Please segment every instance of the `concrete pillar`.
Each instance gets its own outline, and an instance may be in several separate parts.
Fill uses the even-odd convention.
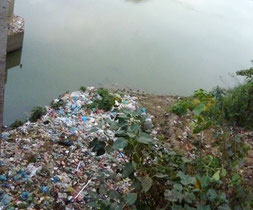
[[[9,2],[9,7],[8,18],[9,24],[13,22],[14,12],[14,10],[15,0],[8,0]]]
[[[3,116],[4,102],[5,82],[5,76],[6,60],[7,46],[8,26],[8,12],[9,4],[8,0],[1,0],[0,3],[0,48],[0,140],[1,138],[1,134],[3,122]]]

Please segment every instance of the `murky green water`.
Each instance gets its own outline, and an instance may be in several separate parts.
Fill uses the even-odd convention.
[[[194,90],[200,88],[210,89],[218,84],[227,87],[232,85],[234,81],[228,74],[240,69],[249,67],[253,54],[253,1],[247,0],[127,0],[16,0],[15,13],[25,18],[25,37],[22,55],[22,68],[18,67],[13,68],[8,71],[8,81],[6,86],[5,109],[5,123],[9,123],[17,118],[21,117],[33,107],[37,105],[46,105],[60,94],[68,90],[78,89],[81,85],[91,86],[110,85],[117,83],[121,86],[144,90],[154,93],[188,95]]]

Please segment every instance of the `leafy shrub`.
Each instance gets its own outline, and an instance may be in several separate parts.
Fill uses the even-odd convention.
[[[187,114],[187,110],[192,111],[193,115],[193,119],[192,120],[194,127],[193,133],[195,134],[200,132],[208,128],[212,125],[212,121],[209,115],[209,114],[214,108],[216,104],[215,99],[212,93],[209,93],[202,89],[195,91],[193,96],[182,100],[173,105],[171,109],[168,111],[170,111],[180,116]]]
[[[97,93],[101,98],[102,99],[98,99],[94,100],[92,104],[87,105],[88,108],[95,109],[101,109],[105,111],[110,111],[115,104],[115,102],[116,98],[112,95],[109,92],[109,91],[103,88],[99,88],[97,91]]]
[[[192,97],[179,102],[174,105],[175,107],[179,106],[181,110],[182,104],[186,114],[187,110],[192,111],[192,121],[194,125],[193,135],[199,133],[205,130],[211,126],[214,128],[214,135],[217,139],[217,144],[219,145],[220,155],[203,157],[201,154],[201,138],[198,138],[199,146],[197,144],[198,152],[198,156],[192,162],[195,166],[195,171],[200,177],[207,176],[203,179],[208,181],[209,185],[205,190],[203,185],[207,184],[201,182],[201,178],[197,178],[196,186],[200,185],[204,193],[199,200],[203,205],[203,201],[210,199],[208,202],[209,209],[217,208],[218,207],[222,209],[229,209],[236,206],[237,209],[251,209],[253,204],[252,193],[252,189],[246,189],[243,183],[243,178],[240,169],[243,165],[245,156],[249,150],[249,146],[245,142],[243,136],[235,135],[225,126],[224,120],[227,116],[229,106],[233,106],[232,100],[229,96],[230,92],[226,92],[219,88],[217,88],[210,93],[202,90],[196,91]],[[237,96],[238,102],[245,103],[251,96],[242,91],[238,91],[238,89],[232,89],[233,97]],[[237,103],[229,112],[233,114],[235,110],[239,113],[238,108],[240,108]],[[252,84],[249,79],[246,84],[239,87],[245,90],[245,86],[247,85],[246,89],[252,89],[247,86]],[[217,185],[224,189],[228,189],[230,186],[230,192],[225,190],[221,191],[219,196]],[[245,113],[250,107],[245,104],[241,108]],[[217,183],[210,183],[210,175],[218,181]],[[177,209],[183,209],[178,204],[177,205]],[[170,192],[169,196],[175,193],[174,192]],[[240,97],[242,101],[238,101]],[[203,206],[200,208],[208,208]],[[246,117],[249,119],[250,115]],[[245,195],[247,199],[243,198]],[[198,200],[196,196],[194,198]],[[221,197],[223,200],[221,203]]]
[[[148,133],[143,130],[143,125],[146,120],[146,116],[141,114],[141,110],[132,111],[126,110],[122,110],[117,113],[115,121],[107,121],[111,128],[116,131],[117,140],[104,143],[102,140],[94,139],[90,146],[94,152],[102,151],[100,153],[115,151],[123,152],[128,158],[123,166],[118,166],[118,171],[123,176],[121,177],[130,179],[132,184],[132,189],[128,194],[123,195],[114,190],[108,190],[105,186],[101,185],[98,190],[98,193],[90,193],[90,201],[89,206],[98,209],[180,209],[229,209],[233,208],[242,209],[249,209],[252,207],[250,194],[242,186],[238,192],[239,185],[243,186],[243,179],[241,175],[238,158],[243,158],[245,155],[245,150],[241,149],[244,144],[243,139],[233,139],[229,136],[230,140],[226,139],[231,143],[226,145],[229,155],[226,154],[219,156],[199,156],[197,153],[194,159],[189,159],[183,155],[167,148],[163,142],[154,138]],[[200,99],[194,109],[197,116],[204,115],[207,107],[211,107],[212,102],[211,98],[207,99],[202,95],[207,93],[201,91],[196,93],[195,99]],[[219,151],[223,154],[223,147],[221,146]],[[199,106],[202,102],[206,107]],[[221,136],[217,135],[217,139],[225,136]],[[239,196],[242,195],[247,197]]]
[[[195,133],[212,125],[210,123],[212,121],[222,126],[225,122],[231,125],[241,126],[249,129],[253,128],[253,90],[252,69],[249,70],[245,70],[238,72],[238,75],[242,75],[247,76],[245,83],[238,86],[232,89],[226,91],[218,87],[209,93],[201,89],[197,91],[195,91],[193,96],[182,100],[173,105],[170,111],[180,116],[187,114],[187,110],[193,111],[194,115],[195,125],[198,127],[195,127]],[[209,118],[209,123],[200,125],[202,122],[206,123]]]
[[[178,102],[172,106],[169,110],[170,111],[174,113],[179,116],[182,116],[186,114],[187,112],[188,101],[182,100]]]
[[[246,77],[247,80],[249,80],[253,79],[253,68],[249,68],[249,69],[237,71],[236,73],[237,75]]]
[[[238,86],[226,92],[225,96],[221,99],[223,102],[224,117],[227,120],[232,124],[249,128],[253,128],[253,81],[249,81],[244,84]]]
[[[216,101],[216,106],[215,110],[211,114],[217,118],[221,120],[226,120],[229,124],[234,125],[240,126],[248,128],[253,128],[253,68],[243,70],[236,72],[237,75],[247,77],[244,83],[237,86],[232,89],[225,91],[219,88],[219,87],[214,90],[213,93],[215,97]]]
[[[44,115],[46,114],[47,110],[45,107],[41,107],[39,106],[37,107],[36,107],[32,110],[31,115],[29,119],[31,122],[35,122],[39,119]]]

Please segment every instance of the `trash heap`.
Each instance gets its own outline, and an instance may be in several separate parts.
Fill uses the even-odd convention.
[[[46,107],[45,115],[41,117],[35,122],[28,121],[23,125],[15,129],[2,133],[0,161],[0,209],[87,209],[87,203],[91,202],[91,193],[97,193],[102,186],[108,190],[112,189],[124,194],[128,193],[131,189],[131,184],[129,179],[123,179],[121,174],[116,172],[122,169],[123,163],[128,161],[126,156],[121,151],[107,152],[100,146],[91,147],[92,142],[99,140],[107,143],[107,141],[115,141],[115,130],[112,125],[116,123],[115,117],[122,109],[135,110],[138,108],[137,98],[126,95],[112,94],[115,100],[112,108],[105,111],[94,105],[102,99],[95,88],[87,88],[86,90],[67,93],[54,100],[50,107]],[[145,116],[146,113],[144,107],[142,111]]]

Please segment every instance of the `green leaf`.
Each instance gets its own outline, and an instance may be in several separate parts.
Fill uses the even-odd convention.
[[[113,147],[113,149],[117,150],[115,149],[121,149],[125,148],[128,144],[128,142],[123,138],[119,138],[114,142]]]
[[[164,195],[165,199],[172,202],[176,202],[177,200],[175,197],[174,193],[172,192],[174,191],[169,190],[165,190]]]
[[[201,181],[201,186],[204,188],[208,186],[210,184],[211,178],[208,176],[202,176],[204,177],[199,177],[200,183]]]
[[[227,174],[227,173],[226,169],[222,168],[221,172],[220,176],[221,174],[221,177],[225,177]]]
[[[121,196],[118,192],[114,190],[110,190],[109,193],[110,200],[111,199],[116,200],[121,198]]]
[[[185,208],[183,206],[179,205],[173,205],[171,209],[174,210],[185,210]]]
[[[196,197],[195,197],[194,193],[190,193],[186,192],[184,194],[184,199],[190,204],[191,204],[196,201]]]
[[[123,169],[122,176],[125,178],[130,176],[135,170],[132,164],[133,163],[129,163],[125,164],[125,167]]]
[[[193,112],[195,115],[199,115],[200,114],[204,111],[206,107],[205,104],[202,103],[200,104],[194,108]]]
[[[127,204],[132,205],[136,202],[137,198],[137,193],[129,193],[125,198],[126,203],[129,203]]]
[[[194,127],[193,132],[193,134],[197,134],[201,132],[203,130],[204,130],[202,126],[196,125],[198,126]]]
[[[196,210],[196,208],[192,207],[190,207],[190,206],[186,204],[185,206],[184,204],[184,210]]]
[[[183,157],[181,158],[183,162],[184,163],[188,163],[192,161],[187,158]]]
[[[103,195],[107,195],[107,188],[106,190],[105,186],[101,185],[99,189],[99,193]]]
[[[116,131],[115,134],[116,137],[127,137],[127,135],[126,131],[122,130],[118,130],[120,131]]]
[[[145,144],[153,144],[153,140],[154,141],[151,137],[152,136],[146,135],[142,135],[138,137],[137,140],[139,142]]]
[[[135,134],[137,134],[139,132],[140,126],[139,124],[133,124],[135,125],[131,125],[130,129],[131,127],[131,132]]]
[[[136,189],[134,190],[140,191],[141,189],[141,184],[139,180],[135,178],[133,181],[132,186],[134,188]]]
[[[210,206],[209,205],[205,206],[207,205],[197,204],[197,210],[211,210]]]
[[[220,170],[219,170],[212,176],[213,180],[218,181],[220,180]]]
[[[142,150],[141,153],[146,157],[150,155],[150,152],[146,151],[147,150]]]
[[[87,206],[95,208],[99,206],[98,205],[96,201],[91,201],[93,202],[87,203]]]
[[[102,200],[102,202],[105,206],[109,206],[111,204],[109,200]]]
[[[112,204],[111,202],[110,208],[107,208],[105,209],[109,209],[112,210],[110,209],[117,210],[123,210],[123,205],[116,203],[118,202],[113,202]],[[100,209],[104,209],[106,208],[98,208]]]
[[[231,210],[231,209],[228,204],[223,204],[217,208],[219,209],[217,210]],[[238,209],[240,209],[239,207]],[[236,209],[236,208],[235,207],[235,209]]]
[[[146,192],[151,188],[153,181],[147,174],[146,176],[141,178],[141,184],[144,191],[145,192]]]
[[[216,199],[217,195],[216,191],[213,189],[209,189],[207,193],[207,196],[210,201],[214,201],[212,200]]]
[[[182,171],[179,171],[177,176],[181,178],[181,184],[185,185],[194,184],[196,183],[196,181],[195,177],[192,177],[183,173]]]
[[[178,191],[182,191],[183,189],[182,185],[180,184],[174,184],[173,187],[175,189]]]

